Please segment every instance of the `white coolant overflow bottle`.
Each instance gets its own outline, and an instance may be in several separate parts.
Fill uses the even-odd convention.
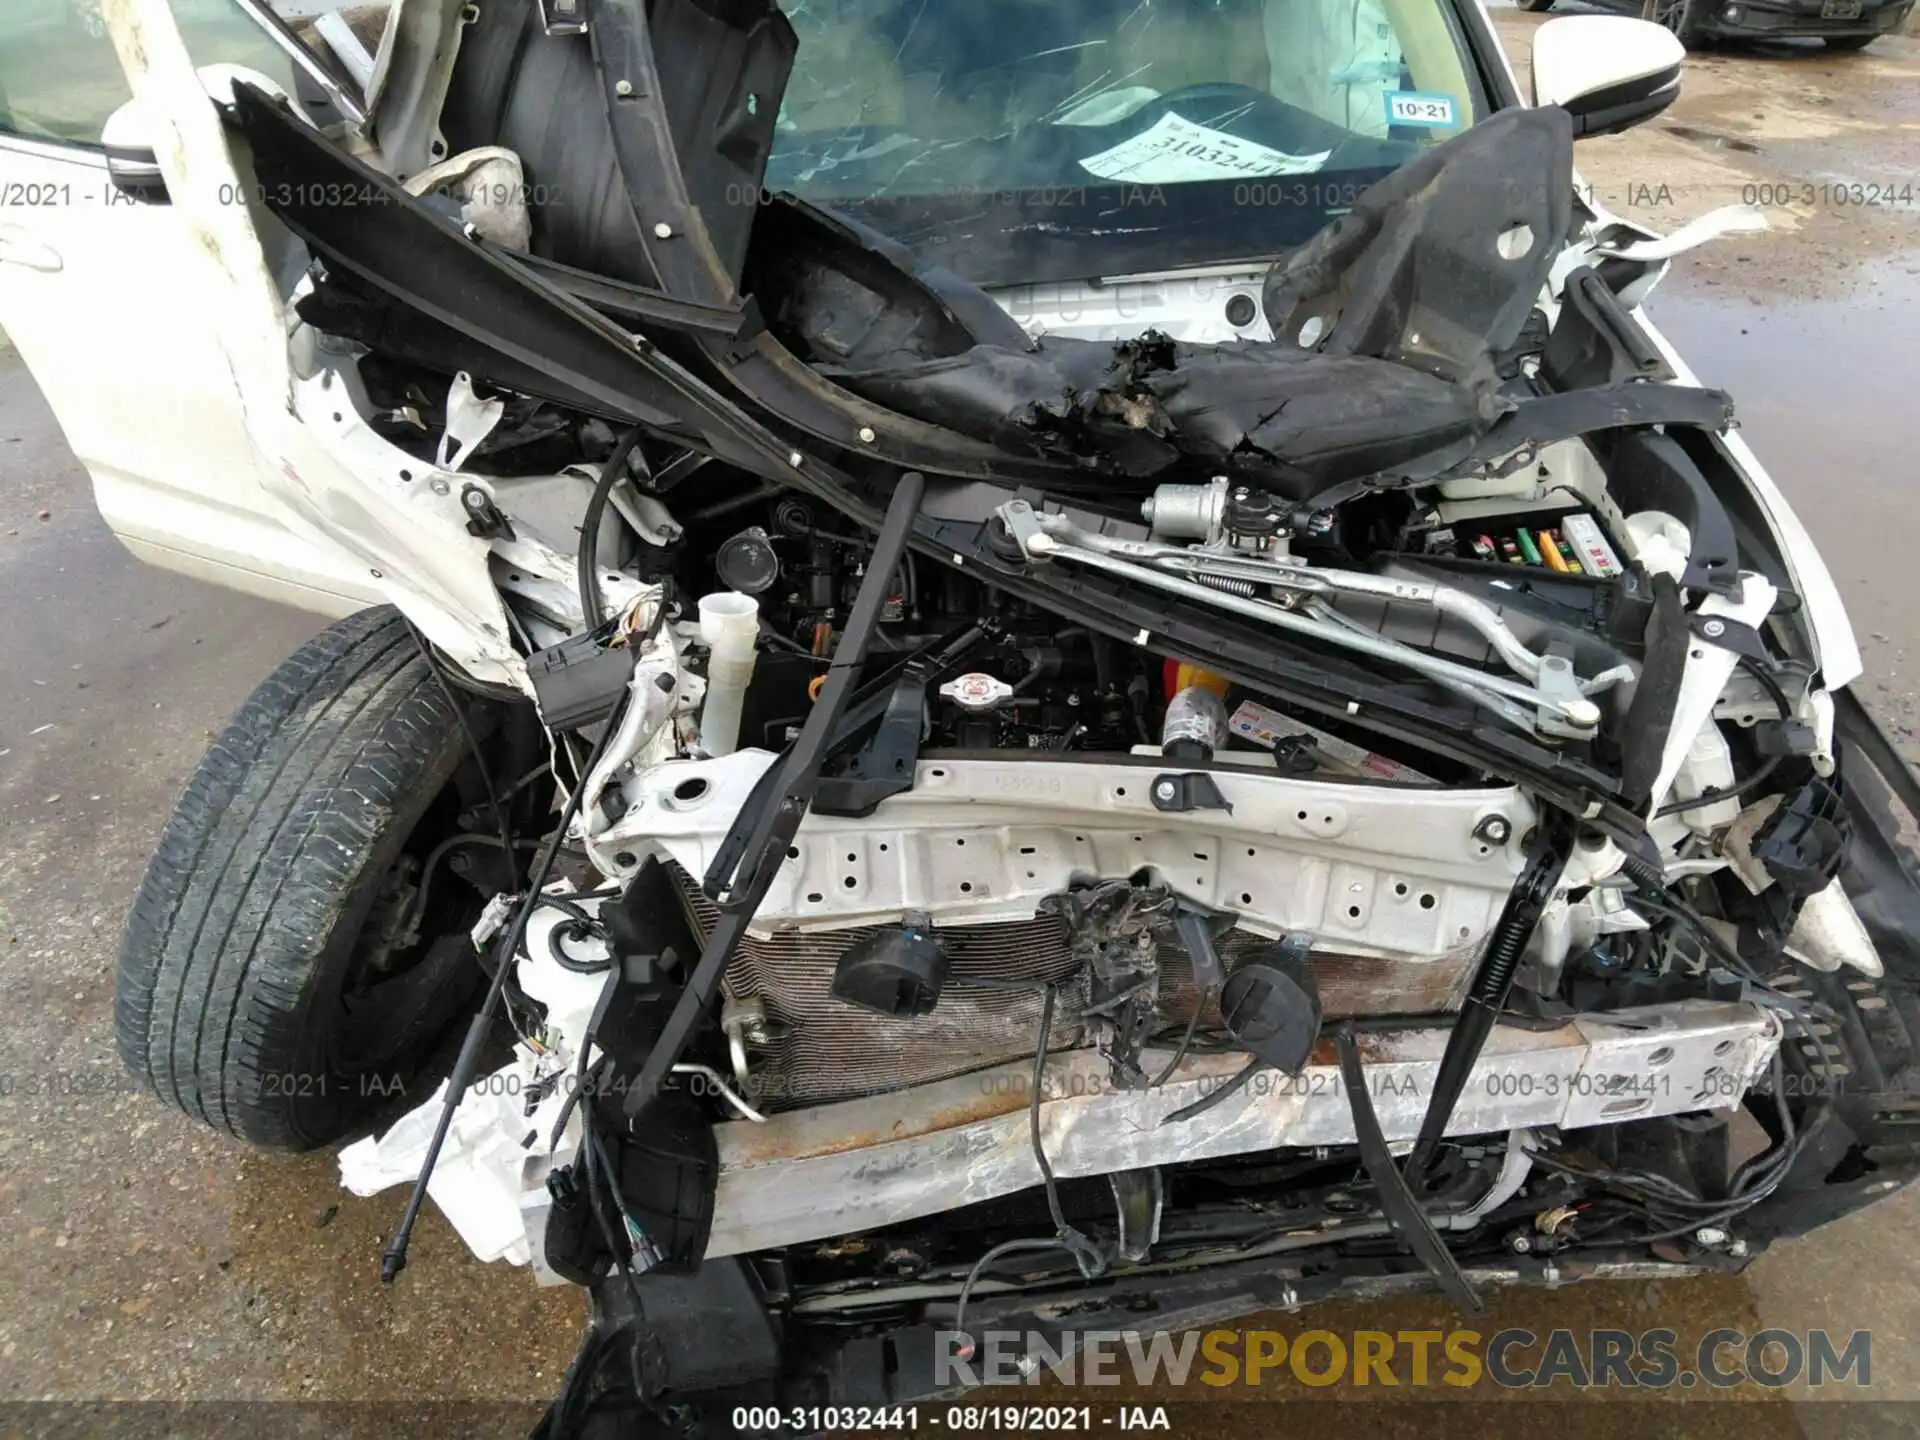
[[[731,754],[737,747],[744,698],[754,671],[758,625],[758,601],[752,596],[730,591],[708,594],[697,602],[701,637],[709,650],[707,687],[700,720],[700,746],[710,757]]]

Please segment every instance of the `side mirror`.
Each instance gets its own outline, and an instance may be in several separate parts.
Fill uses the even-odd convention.
[[[1594,15],[1557,17],[1543,24],[1535,34],[1531,54],[1533,102],[1536,106],[1559,105],[1573,116],[1575,138],[1616,133],[1632,127],[1665,110],[1678,96],[1685,49],[1680,40],[1664,26],[1636,18]]]
[[[109,183],[120,193],[141,204],[170,204],[170,197],[164,175],[151,142],[157,127],[150,122],[139,101],[131,98],[115,109],[105,122],[101,137]],[[234,82],[243,80],[284,101],[288,96],[272,79],[240,65],[222,62],[199,67],[198,76],[216,105],[231,106]]]
[[[119,192],[143,203],[170,203],[164,176],[150,143],[151,132],[145,123],[136,102],[129,100],[110,115],[101,133],[109,182]]]
[[[116,190],[140,202],[166,204],[170,200],[163,173],[154,153],[150,148],[120,147],[106,150],[108,180]]]

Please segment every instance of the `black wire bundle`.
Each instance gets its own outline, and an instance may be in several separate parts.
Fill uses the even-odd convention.
[[[1032,1150],[1044,1184],[1048,1207],[1055,1229],[1054,1236],[1013,1238],[990,1247],[975,1263],[964,1280],[956,1304],[955,1330],[964,1333],[966,1309],[973,1289],[989,1265],[1005,1256],[1017,1253],[1061,1251],[1072,1257],[1084,1277],[1091,1279],[1104,1274],[1112,1262],[1108,1250],[1068,1223],[1060,1203],[1056,1180],[1041,1139],[1040,1104],[1057,988],[1050,982],[1040,986],[1014,985],[1002,988],[1040,989],[1044,996],[1029,1097],[1029,1131]]]
[[[1722,801],[1741,798],[1759,787],[1778,769],[1784,757],[1775,754],[1763,760],[1746,778],[1723,790],[1709,789],[1689,799],[1671,802],[1654,812],[1653,818],[1657,819],[1705,807]],[[1792,707],[1783,689],[1768,668],[1747,656],[1738,655],[1735,662],[1759,683],[1779,709],[1779,719],[1784,721],[1792,715]]]
[[[1826,1110],[1817,1111],[1808,1125],[1796,1126],[1786,1096],[1783,1061],[1777,1050],[1771,1063],[1771,1083],[1781,1134],[1769,1150],[1747,1162],[1734,1176],[1728,1199],[1713,1200],[1693,1192],[1666,1176],[1635,1170],[1603,1170],[1574,1165],[1546,1153],[1535,1153],[1532,1161],[1543,1168],[1579,1179],[1626,1197],[1638,1208],[1624,1212],[1609,1224],[1644,1214],[1672,1222],[1650,1232],[1618,1236],[1603,1230],[1589,1233],[1578,1243],[1644,1245],[1691,1235],[1701,1229],[1723,1224],[1763,1201],[1779,1186],[1826,1118]]]
[[[613,488],[625,474],[629,459],[636,451],[643,430],[637,424],[624,433],[603,464],[583,517],[576,562],[584,629],[590,632],[597,629],[605,619],[598,571],[598,542],[601,519]]]

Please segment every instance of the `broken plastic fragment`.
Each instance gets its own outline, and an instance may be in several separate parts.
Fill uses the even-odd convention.
[[[1755,204],[1735,204],[1710,211],[1663,237],[1616,246],[1600,246],[1595,253],[1601,256],[1639,263],[1652,263],[1670,260],[1686,252],[1727,234],[1766,231],[1770,226],[1763,209]]]

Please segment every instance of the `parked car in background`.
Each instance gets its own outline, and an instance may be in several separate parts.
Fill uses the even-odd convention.
[[[1819,38],[1831,49],[1849,51],[1864,49],[1879,37],[1900,31],[1911,13],[1913,0],[1590,0],[1594,4],[1626,14],[1639,15],[1667,27],[1688,46],[1719,39]],[[1557,0],[1519,0],[1523,9],[1549,11]]]

